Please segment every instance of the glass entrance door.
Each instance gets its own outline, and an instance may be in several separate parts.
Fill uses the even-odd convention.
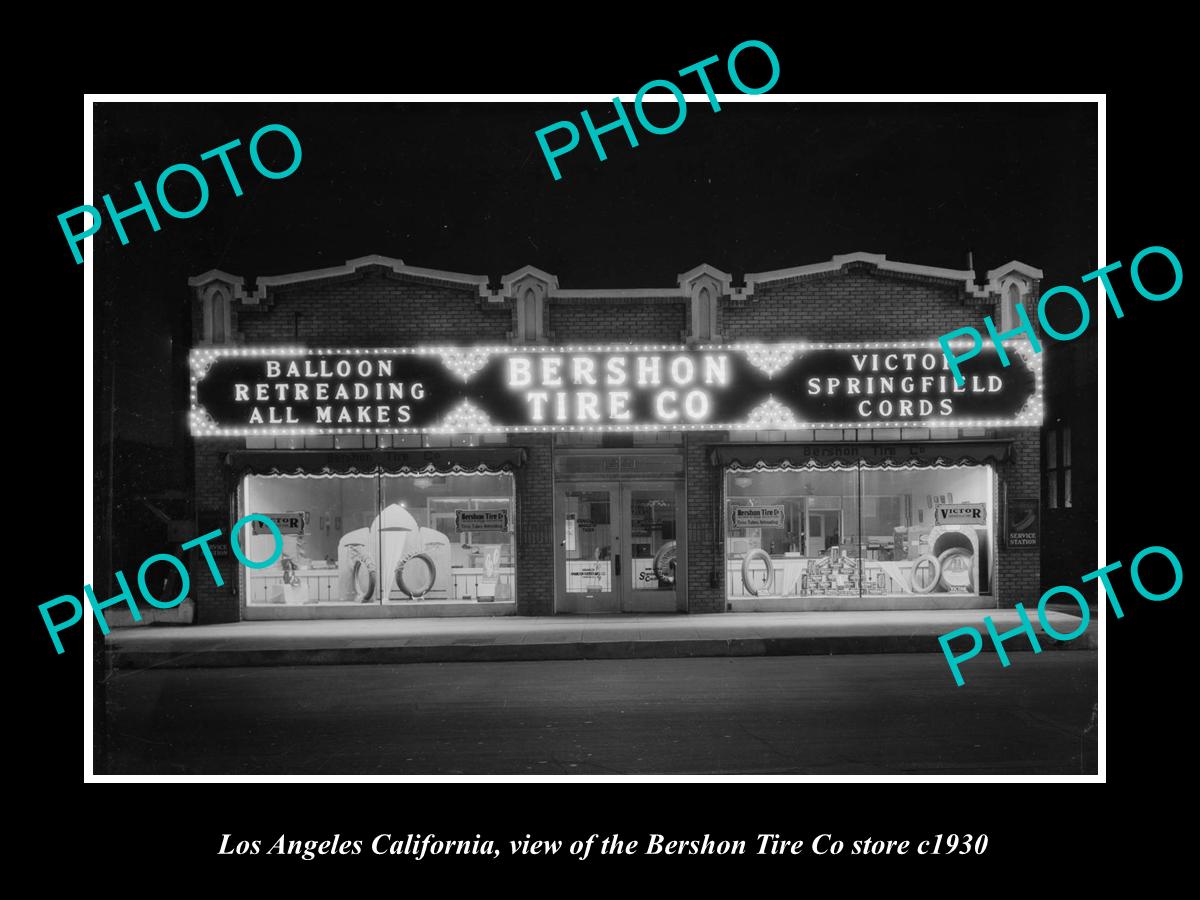
[[[556,488],[558,555],[557,611],[567,613],[670,612],[681,609],[682,590],[675,571],[684,572],[677,526],[682,503],[681,486],[673,482],[597,482],[562,484]]]
[[[676,572],[683,573],[677,529],[679,502],[677,486],[671,483],[628,483],[622,486],[622,510],[625,521],[626,547],[630,564],[622,586],[622,610],[628,612],[674,612],[680,608],[679,582]]]
[[[620,611],[620,577],[619,486],[614,483],[581,484],[561,485],[558,490],[558,611],[572,613],[615,613]]]

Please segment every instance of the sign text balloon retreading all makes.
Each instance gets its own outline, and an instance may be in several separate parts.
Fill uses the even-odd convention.
[[[926,427],[1040,425],[1042,405],[1038,358],[1011,352],[1007,368],[994,351],[981,357],[963,386],[956,385],[940,347],[930,344],[809,345],[799,344],[716,345],[699,348],[619,346],[597,348],[425,347],[392,349],[206,348],[192,351],[192,433],[198,435],[567,431],[575,430],[776,429],[815,427],[898,426]]]

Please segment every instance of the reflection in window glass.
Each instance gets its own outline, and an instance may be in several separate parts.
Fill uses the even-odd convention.
[[[252,605],[378,604],[399,602],[512,601],[515,595],[513,480],[509,473],[492,474],[430,475],[247,476],[244,483],[242,515],[254,512],[271,516],[284,534],[283,554],[277,564],[261,570],[246,569],[247,602]],[[266,559],[273,551],[273,537],[265,528],[246,526],[244,541],[250,559]]]
[[[990,594],[993,522],[990,470],[981,466],[870,469],[790,469],[726,472],[726,582],[728,599],[763,598],[913,597],[920,594]]]

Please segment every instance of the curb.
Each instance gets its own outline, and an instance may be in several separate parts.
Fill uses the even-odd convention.
[[[189,652],[141,650],[120,650],[108,653],[111,669],[190,668],[479,662],[492,662],[721,657],[757,657],[940,652],[935,635],[890,635],[844,636],[840,635],[773,638],[704,639],[647,641],[588,641],[524,644],[473,644],[360,647],[252,649],[216,648]],[[1062,642],[1040,635],[1042,650],[1096,650],[1095,631],[1090,628],[1087,633],[1074,641]],[[1005,647],[1008,652],[1032,652],[1027,642]],[[994,648],[986,641],[982,652],[994,653]]]

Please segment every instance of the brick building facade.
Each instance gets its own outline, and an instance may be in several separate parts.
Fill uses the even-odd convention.
[[[255,573],[239,565],[233,554],[217,556],[225,585],[213,585],[203,559],[193,561],[198,623],[235,621],[242,618],[513,614],[549,615],[557,612],[667,611],[714,613],[730,609],[1006,607],[1039,595],[1039,554],[1036,548],[1008,548],[1003,534],[1005,497],[1039,498],[1040,365],[1036,393],[1017,424],[872,424],[833,428],[828,422],[755,419],[741,427],[400,433],[300,433],[285,426],[240,435],[195,427],[195,476],[198,534],[218,527],[225,533],[246,513],[303,512],[305,519],[280,565]],[[500,346],[545,353],[548,347],[735,348],[783,342],[929,347],[941,334],[991,316],[1009,328],[1013,305],[1037,297],[1041,272],[1018,262],[989,272],[981,287],[972,273],[891,261],[866,252],[781,271],[732,276],[706,265],[678,276],[676,287],[646,289],[562,290],[555,276],[528,266],[500,279],[421,269],[386,257],[365,257],[342,267],[246,281],[216,270],[191,279],[194,350],[227,354],[257,348],[406,348]],[[425,544],[429,585],[396,591],[393,565],[406,565],[413,534],[433,542]],[[504,533],[459,531],[475,510],[502,506],[510,484]],[[384,549],[387,508],[403,507],[405,545],[399,564]],[[345,542],[356,521],[375,563],[346,571],[355,552]],[[965,525],[935,525],[944,508],[957,515],[977,513],[987,525],[970,531]],[[448,486],[485,473],[487,503]],[[733,507],[765,525],[734,528]],[[938,487],[953,467],[960,500]],[[960,535],[938,556],[934,545],[947,534]],[[889,467],[872,463],[884,447]],[[207,377],[193,361],[194,380]]]

